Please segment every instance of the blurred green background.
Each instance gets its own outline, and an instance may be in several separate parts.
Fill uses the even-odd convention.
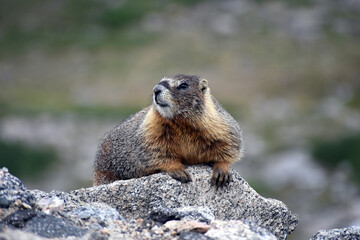
[[[77,1],[35,0],[0,0],[0,166],[6,166],[30,188],[67,190],[91,186],[92,167],[98,139],[127,116],[151,104],[152,87],[165,75],[173,75],[179,73],[199,75],[208,79],[213,94],[242,125],[246,142],[246,157],[234,166],[253,187],[264,196],[280,199],[301,216],[300,224],[291,239],[307,239],[318,230],[360,224],[360,2],[349,0],[227,0],[223,1],[157,0],[151,1],[129,0],[114,1],[82,0]]]

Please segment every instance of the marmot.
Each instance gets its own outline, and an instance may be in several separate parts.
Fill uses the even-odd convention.
[[[188,164],[213,164],[213,173],[210,184],[221,187],[230,182],[229,165],[242,157],[243,147],[242,132],[238,123],[223,108],[211,94],[206,80],[197,76],[183,75],[178,75],[171,77],[164,77],[153,89],[153,101],[152,105],[133,115],[124,120],[121,124],[106,134],[99,145],[94,166],[94,185],[106,184],[118,180],[136,178],[164,171],[168,173],[171,177],[183,183],[187,183],[193,180],[184,166]]]

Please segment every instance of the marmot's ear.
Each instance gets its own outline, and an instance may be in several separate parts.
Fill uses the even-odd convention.
[[[206,79],[201,79],[199,85],[199,87],[200,91],[204,93],[208,86],[208,83]]]

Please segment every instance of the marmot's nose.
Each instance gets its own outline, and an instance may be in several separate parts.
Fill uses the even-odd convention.
[[[153,91],[156,97],[157,96],[162,92],[162,87],[163,86],[157,85],[153,88]]]

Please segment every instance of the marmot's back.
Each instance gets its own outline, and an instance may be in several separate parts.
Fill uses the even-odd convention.
[[[222,107],[211,94],[206,80],[196,76],[176,75],[176,76],[163,78],[161,82],[153,88],[153,104],[147,108],[129,117],[114,129],[105,135],[99,146],[96,157],[94,175],[94,185],[106,184],[121,179],[135,178],[163,171],[167,172],[171,177],[184,183],[191,181],[191,177],[183,164],[196,164],[209,163],[213,164],[214,171],[211,181],[213,185],[222,186],[230,181],[229,170],[230,164],[242,157],[243,145],[241,130],[239,125]]]

